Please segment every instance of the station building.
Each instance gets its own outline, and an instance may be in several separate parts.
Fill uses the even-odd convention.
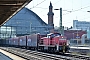
[[[9,20],[2,26],[0,28],[0,38],[5,38],[19,36],[27,35],[35,33],[46,34],[50,32],[50,29],[54,29],[53,18],[53,14],[54,16],[53,10],[52,12],[53,8],[51,1],[50,3],[48,15],[48,24],[43,21],[38,15],[29,9],[27,8],[26,7],[21,10]]]

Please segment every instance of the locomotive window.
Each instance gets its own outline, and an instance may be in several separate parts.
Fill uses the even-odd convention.
[[[51,34],[51,37],[60,36],[60,34],[56,33],[58,34]]]
[[[51,34],[52,39],[54,37],[56,36],[53,34]]]
[[[61,36],[61,34],[57,33],[53,33],[55,34],[51,34],[47,35],[48,38],[52,37],[52,38],[56,36]]]
[[[50,38],[50,35],[46,36],[49,38]]]

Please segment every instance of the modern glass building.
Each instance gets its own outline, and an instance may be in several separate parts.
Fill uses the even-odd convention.
[[[29,9],[28,8],[24,8],[20,11],[8,21],[2,26],[1,25],[0,32],[1,38],[13,37],[18,36],[27,35],[35,33],[45,34],[49,32],[49,30],[47,30],[51,27],[47,25],[49,24],[47,24],[35,13]]]
[[[83,30],[88,30],[86,29],[90,28],[90,22],[84,21],[73,20],[73,28]]]

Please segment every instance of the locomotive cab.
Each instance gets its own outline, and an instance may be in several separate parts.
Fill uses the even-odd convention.
[[[61,36],[61,34],[59,33],[51,33],[47,35],[48,39],[49,37],[51,41],[54,37],[58,36]]]

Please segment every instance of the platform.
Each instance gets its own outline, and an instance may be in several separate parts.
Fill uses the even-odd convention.
[[[90,56],[90,46],[86,45],[79,45],[75,46],[71,46],[70,49],[71,52],[81,54],[82,56],[82,54]]]
[[[13,54],[12,54],[0,49],[0,60],[27,60],[25,59],[24,59],[20,57]]]
[[[0,60],[13,60],[2,53],[0,51]]]

